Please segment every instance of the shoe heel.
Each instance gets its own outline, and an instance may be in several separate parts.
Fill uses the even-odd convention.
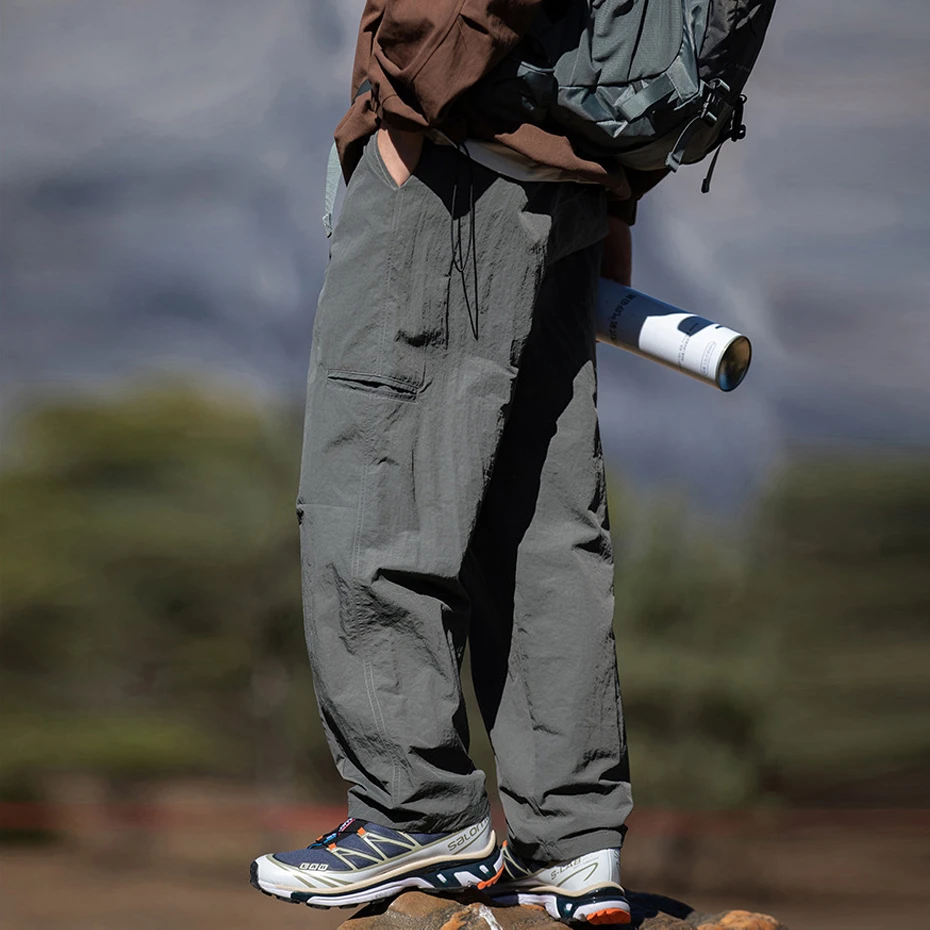
[[[436,891],[447,890],[454,891],[466,888],[476,888],[480,890],[491,886],[499,879],[503,871],[503,854],[501,850],[495,850],[488,857],[472,862],[460,862],[422,873],[420,877],[428,881]]]

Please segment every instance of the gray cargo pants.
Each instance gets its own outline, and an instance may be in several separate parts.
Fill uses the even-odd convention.
[[[512,181],[474,163],[453,148],[427,142],[415,174],[399,188],[386,170],[373,136],[350,182],[335,234],[314,326],[298,509],[306,631],[319,708],[336,765],[350,783],[348,814],[410,832],[454,830],[480,820],[489,810],[483,778],[468,756],[468,732],[459,674],[466,638],[470,639],[474,683],[494,750],[511,843],[518,854],[540,860],[565,859],[620,842],[632,803],[613,634],[612,554],[608,526],[604,469],[597,422],[593,307],[606,222],[604,192],[597,185]]]

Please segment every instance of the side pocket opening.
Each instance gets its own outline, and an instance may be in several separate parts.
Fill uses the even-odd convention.
[[[421,152],[416,164],[408,176],[402,183],[398,183],[391,174],[385,162],[379,146],[379,134],[377,130],[371,137],[369,144],[372,148],[372,154],[377,172],[392,190],[399,191],[407,187],[412,180],[416,178],[424,160],[428,147],[432,144],[428,138],[423,139]]]
[[[401,401],[415,402],[418,394],[418,385],[388,376],[363,372],[343,370],[331,370],[326,373],[328,381],[338,387]]]

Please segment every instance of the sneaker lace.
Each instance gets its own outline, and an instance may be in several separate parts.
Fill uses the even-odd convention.
[[[356,834],[363,828],[367,821],[355,818],[349,818],[333,830],[323,834],[306,848],[316,848],[336,844],[343,838],[347,836]]]

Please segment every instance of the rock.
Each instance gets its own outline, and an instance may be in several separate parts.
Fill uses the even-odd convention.
[[[342,924],[338,930],[564,930],[564,925],[552,919],[543,908],[522,906],[503,907],[494,905],[478,893],[463,894],[454,898],[418,892],[405,892],[388,903],[378,902],[368,906]],[[699,914],[686,904],[664,896],[630,892],[628,896],[631,904],[633,920],[630,926],[644,930],[788,930],[773,917],[737,910],[710,915]]]
[[[698,930],[785,930],[784,925],[771,916],[739,910],[720,913],[708,918],[704,918],[696,925]]]

